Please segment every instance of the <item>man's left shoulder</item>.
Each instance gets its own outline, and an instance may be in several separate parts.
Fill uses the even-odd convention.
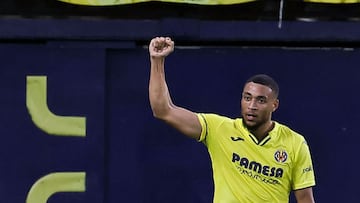
[[[294,130],[290,127],[284,124],[283,124],[276,122],[276,125],[278,125],[278,133],[279,133],[281,138],[284,139],[289,139],[293,141],[294,142],[301,143],[305,141],[305,140],[304,136],[297,131]]]

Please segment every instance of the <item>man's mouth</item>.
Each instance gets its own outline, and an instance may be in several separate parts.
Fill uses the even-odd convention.
[[[255,114],[246,114],[247,121],[248,120],[250,121],[253,120],[258,116]]]

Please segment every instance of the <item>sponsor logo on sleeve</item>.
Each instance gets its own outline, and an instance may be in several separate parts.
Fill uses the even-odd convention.
[[[312,166],[310,166],[303,169],[303,174],[313,171],[313,170]]]

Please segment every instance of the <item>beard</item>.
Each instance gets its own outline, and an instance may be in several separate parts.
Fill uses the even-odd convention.
[[[244,126],[251,132],[252,132],[256,131],[259,127],[265,124],[267,122],[264,120],[260,120],[256,122],[251,122],[251,123],[249,122],[243,117],[242,121]]]

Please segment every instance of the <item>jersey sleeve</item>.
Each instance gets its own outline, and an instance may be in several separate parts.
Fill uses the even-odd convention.
[[[201,134],[199,140],[197,141],[202,142],[203,142],[206,146],[208,143],[216,133],[216,130],[220,124],[224,121],[225,117],[217,115],[217,114],[202,113],[198,113],[197,115],[202,128]]]
[[[206,119],[204,114],[200,113],[197,114],[197,115],[202,128],[200,137],[198,141],[201,142],[202,142],[206,139],[208,131],[208,127]]]
[[[311,187],[315,185],[315,178],[313,166],[310,151],[308,146],[304,138],[303,139],[300,145],[296,154],[295,163],[293,171],[293,175],[292,188],[294,190],[303,189],[309,187]]]

